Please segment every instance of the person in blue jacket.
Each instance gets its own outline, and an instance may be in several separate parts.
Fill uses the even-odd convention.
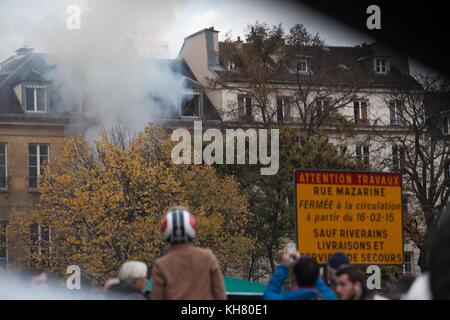
[[[287,247],[285,247],[282,256],[282,264],[277,267],[268,284],[264,295],[264,299],[269,300],[336,300],[337,298],[335,294],[325,283],[319,275],[319,267],[313,257],[307,256],[299,257],[298,252],[296,253],[295,257],[288,253]],[[289,269],[292,266],[295,283],[295,286],[289,291],[283,291],[282,288],[285,281],[288,277]]]

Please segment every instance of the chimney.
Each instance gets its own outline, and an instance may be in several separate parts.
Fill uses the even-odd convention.
[[[29,48],[28,46],[24,45],[24,46],[16,50],[15,52],[17,56],[27,55],[33,51],[33,48]]]

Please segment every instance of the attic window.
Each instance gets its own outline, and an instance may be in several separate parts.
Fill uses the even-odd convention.
[[[374,59],[374,69],[375,73],[380,74],[385,74],[388,72],[389,68],[389,62],[388,58],[381,58],[379,57]]]
[[[307,59],[301,59],[298,61],[297,68],[298,72],[302,73],[306,73],[309,72],[309,64]]]
[[[186,93],[182,94],[181,99],[181,116],[188,117],[196,117],[200,116],[199,106],[200,96],[198,92],[194,92],[192,93]]]
[[[235,63],[229,60],[227,62],[227,70],[232,71],[236,69]]]
[[[26,111],[31,112],[46,112],[46,101],[47,103],[46,87],[44,86],[34,86],[28,85],[26,86],[25,87],[25,103]]]

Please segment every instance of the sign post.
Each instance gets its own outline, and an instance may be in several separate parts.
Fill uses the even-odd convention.
[[[396,173],[315,170],[295,169],[296,223],[297,244],[300,255],[311,255],[320,263],[326,263],[331,255],[336,252],[343,252],[347,254],[351,263],[367,265],[372,264],[382,265],[403,264],[403,232],[401,175]]]

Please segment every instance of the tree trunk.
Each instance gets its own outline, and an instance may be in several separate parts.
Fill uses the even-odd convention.
[[[272,248],[268,249],[268,258],[270,265],[272,274],[275,270],[275,262],[274,260]]]
[[[425,240],[424,244],[420,247],[420,252],[418,262],[418,264],[420,268],[422,273],[427,271],[429,270],[428,261],[428,256],[429,248],[427,242],[429,241]]]
[[[428,258],[431,242],[432,237],[435,230],[435,223],[436,219],[435,216],[433,216],[429,215],[426,224],[427,222],[427,230],[424,241],[423,242],[421,246],[419,247],[420,251],[418,262],[418,264],[421,269],[422,273],[429,270]]]
[[[251,261],[248,274],[248,280],[252,280],[253,273],[253,269],[255,260],[255,256],[256,255],[252,254],[251,259]]]

